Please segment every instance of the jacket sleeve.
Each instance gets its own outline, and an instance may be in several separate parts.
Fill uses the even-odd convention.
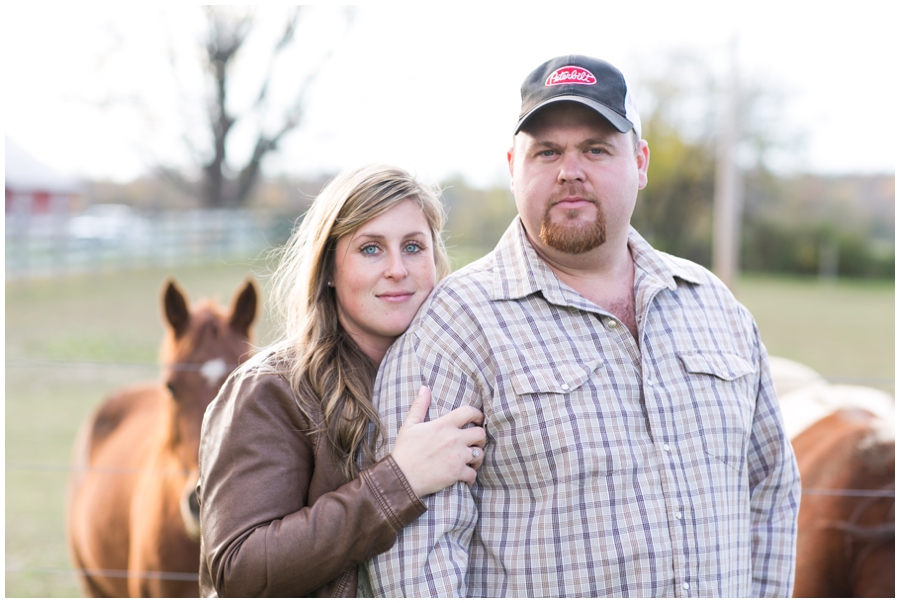
[[[792,447],[785,432],[783,421],[771,376],[767,354],[756,333],[760,357],[760,380],[755,413],[748,448],[747,461],[750,484],[752,597],[791,597],[793,589],[796,551],[797,521],[800,498],[800,477]]]
[[[424,498],[430,511],[401,532],[394,547],[370,561],[368,567],[374,593],[380,597],[466,597],[466,579],[469,557],[469,546],[478,518],[478,511],[469,488],[465,483],[460,482]],[[416,349],[417,335],[407,333],[392,347],[382,364],[374,395],[385,432],[385,441],[381,451],[392,447],[415,392],[424,384],[431,388],[432,398],[428,413],[429,418],[441,416],[466,403],[481,409],[480,390],[464,370],[432,345],[428,346],[427,358],[421,358]]]
[[[310,504],[310,483],[317,464],[316,438],[309,436],[310,424],[298,406],[287,382],[280,375],[249,373],[231,378],[205,414],[200,447],[200,468],[201,532],[206,564],[218,596],[298,596],[307,594],[335,579],[367,559],[390,548],[400,530],[426,510],[422,502],[415,496],[396,463],[389,456],[363,472],[357,479],[323,495]]]

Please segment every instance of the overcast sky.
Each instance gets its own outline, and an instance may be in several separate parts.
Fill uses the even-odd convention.
[[[714,73],[725,73],[729,40],[737,33],[740,74],[786,95],[780,122],[786,131],[806,136],[804,145],[780,159],[775,169],[827,172],[894,172],[897,155],[898,49],[893,2],[681,2],[610,3],[542,3],[542,10],[509,4],[420,5],[358,8],[349,26],[337,11],[321,8],[311,10],[295,50],[278,67],[274,101],[291,98],[303,75],[331,47],[334,51],[309,94],[304,123],[266,164],[267,172],[312,175],[372,161],[397,163],[435,180],[457,173],[480,185],[506,182],[505,154],[519,106],[519,85],[528,72],[546,59],[568,53],[588,54],[610,60],[630,77],[655,70],[677,51],[690,51],[705,59]],[[196,42],[204,24],[201,11],[192,6],[5,3],[3,10],[4,132],[32,155],[68,176],[130,180],[154,163],[188,164],[189,158],[181,137],[186,125],[198,141],[202,135],[203,107],[195,100],[203,93]],[[242,67],[245,78],[233,96],[237,103],[248,103],[263,64],[263,47],[248,46]],[[268,8],[259,12],[260,33],[274,32],[283,10]],[[252,124],[246,124],[234,142],[246,146]]]

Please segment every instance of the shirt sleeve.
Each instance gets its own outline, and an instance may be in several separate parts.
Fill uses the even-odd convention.
[[[756,331],[760,355],[760,380],[756,408],[748,448],[748,472],[750,483],[750,503],[752,538],[752,597],[791,597],[793,589],[796,549],[797,521],[800,497],[800,477],[792,447],[786,434],[769,367],[768,357]]]
[[[398,531],[426,510],[391,457],[386,457],[347,484],[337,477],[334,490],[311,500],[310,484],[317,465],[323,463],[308,423],[285,380],[278,376],[252,374],[229,381],[205,416],[200,447],[201,480],[199,489],[204,557],[200,564],[207,569],[218,596],[303,596],[336,579],[370,557],[390,548]],[[336,463],[329,468],[337,472]]]
[[[465,596],[470,541],[479,515],[468,486],[461,482],[423,499],[430,510],[401,532],[394,547],[369,562],[369,571],[375,595],[385,597],[432,597]],[[427,418],[440,416],[466,403],[481,409],[481,395],[474,379],[432,345],[420,356],[416,335],[409,333],[395,343],[382,365],[375,391],[375,398],[383,423],[384,437],[378,454],[384,454],[392,449],[397,433],[420,386],[424,384],[431,389],[432,399]]]

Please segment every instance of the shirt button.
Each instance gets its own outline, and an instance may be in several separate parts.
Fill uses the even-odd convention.
[[[610,319],[609,321],[608,319],[607,326],[611,329],[616,328],[618,324],[615,320]]]
[[[566,390],[570,389],[569,388],[568,384],[564,383],[562,383],[561,385],[560,383],[560,388],[565,391]]]
[[[651,386],[653,385],[653,381],[652,377],[647,377],[646,380],[647,384]]]
[[[682,584],[682,588],[685,590],[689,590],[690,586],[687,582],[683,582]]]
[[[669,452],[670,450],[670,449],[669,445],[665,444],[663,446],[664,451]]]
[[[682,514],[680,512],[676,512],[674,515],[676,519],[676,520],[680,520],[682,518]]]

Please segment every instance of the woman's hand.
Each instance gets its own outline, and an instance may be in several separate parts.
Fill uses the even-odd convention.
[[[425,422],[425,418],[431,398],[430,389],[422,385],[399,432],[391,454],[417,496],[421,497],[438,491],[460,481],[473,485],[476,473],[484,458],[485,432],[482,426],[483,414],[472,406],[462,406],[439,418]],[[468,423],[475,423],[480,426],[461,428]]]

